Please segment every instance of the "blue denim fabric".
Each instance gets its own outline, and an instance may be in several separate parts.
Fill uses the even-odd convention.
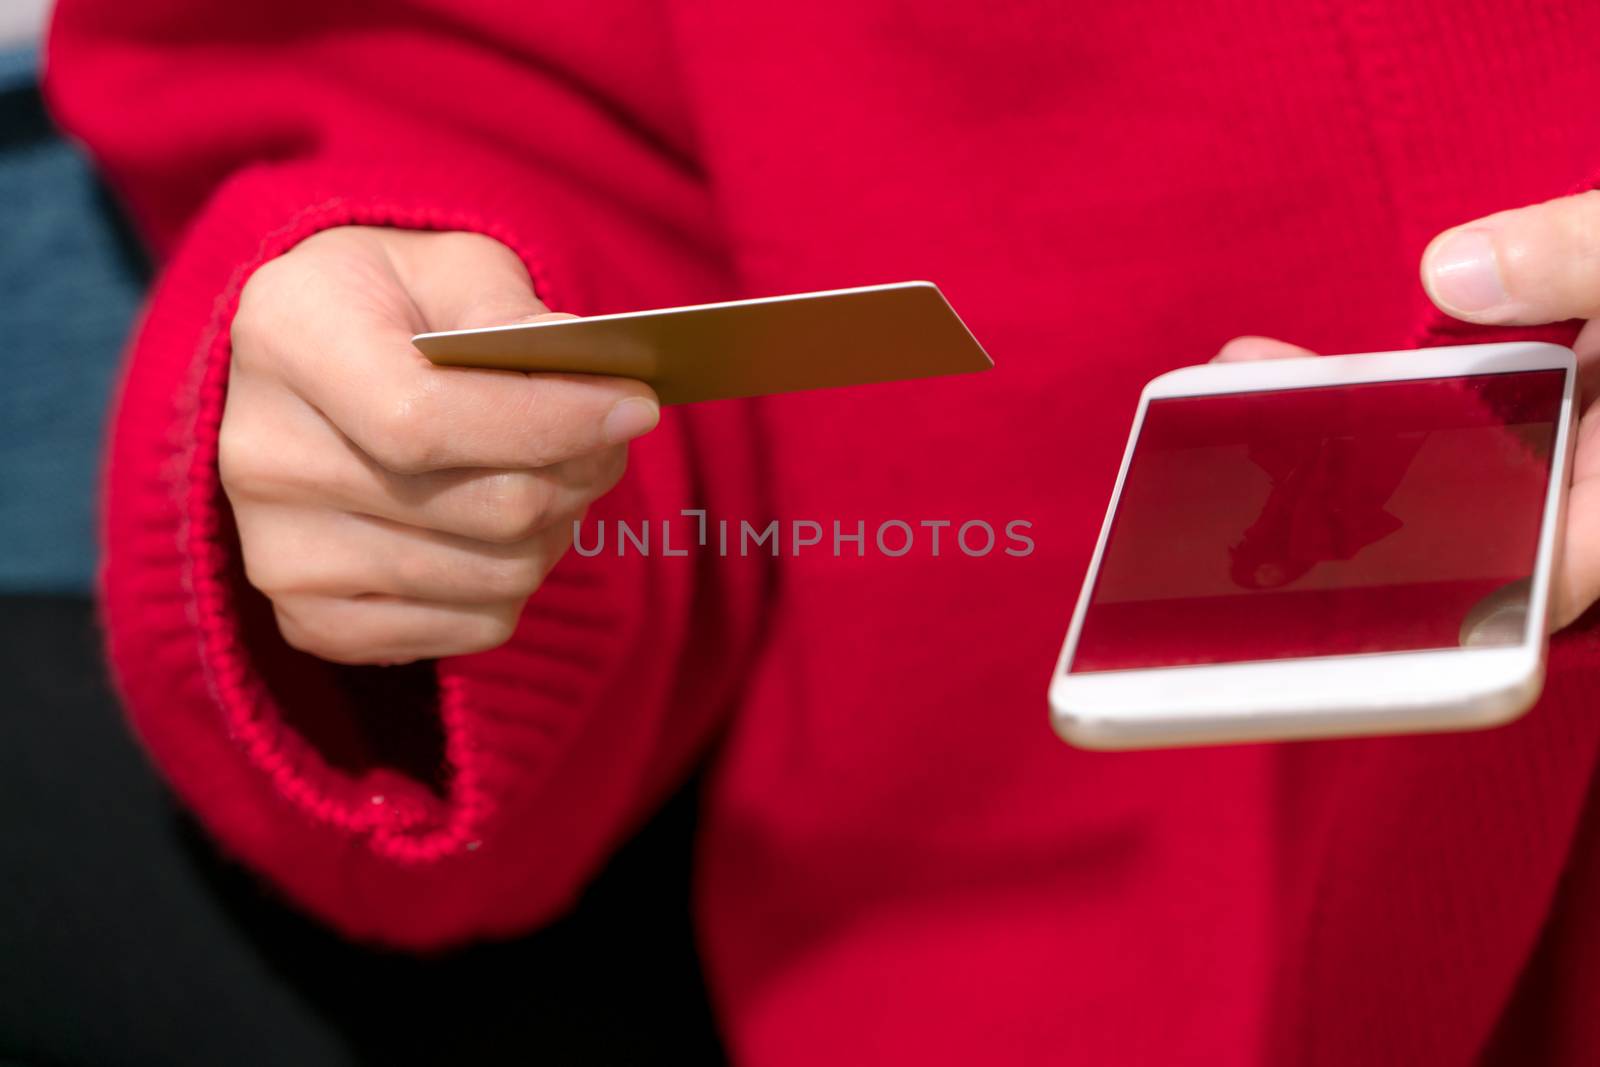
[[[51,128],[39,100],[32,53],[0,54],[0,330],[0,592],[80,592],[90,587],[95,564],[97,484],[105,410],[121,347],[143,289],[144,265],[83,158]]]

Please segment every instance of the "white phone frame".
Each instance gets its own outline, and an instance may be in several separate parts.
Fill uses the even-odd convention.
[[[1572,350],[1548,343],[1515,342],[1353,355],[1208,364],[1181,368],[1154,378],[1143,390],[1110,502],[1049,689],[1053,726],[1063,739],[1082,748],[1119,749],[1481,728],[1511,721],[1535,703],[1543,682],[1550,583],[1563,521],[1575,439],[1576,363]],[[1074,673],[1069,670],[1150,400],[1533,370],[1563,369],[1566,377],[1531,585],[1527,622],[1521,644]]]

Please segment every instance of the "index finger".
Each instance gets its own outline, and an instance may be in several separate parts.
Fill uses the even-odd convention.
[[[654,427],[659,419],[659,404],[651,387],[633,379],[434,366],[411,345],[408,326],[365,315],[342,315],[333,334],[313,340],[290,358],[290,387],[321,412],[360,449],[389,471],[408,473],[467,467],[518,469],[544,467],[636,438]]]

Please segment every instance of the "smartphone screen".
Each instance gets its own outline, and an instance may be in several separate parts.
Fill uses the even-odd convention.
[[[1515,596],[1533,572],[1563,394],[1565,372],[1554,369],[1151,400],[1147,406],[1070,668],[1073,673],[1461,647],[1470,614],[1495,597]],[[1474,646],[1519,643],[1520,634],[1474,636]]]

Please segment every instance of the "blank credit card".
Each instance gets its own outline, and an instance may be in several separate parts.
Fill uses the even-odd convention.
[[[643,380],[653,386],[663,404],[767,395],[822,388],[924,378],[986,370],[994,365],[934,284],[925,281],[894,284],[517,325],[420,334],[412,342],[433,364],[527,371],[615,375]]]

